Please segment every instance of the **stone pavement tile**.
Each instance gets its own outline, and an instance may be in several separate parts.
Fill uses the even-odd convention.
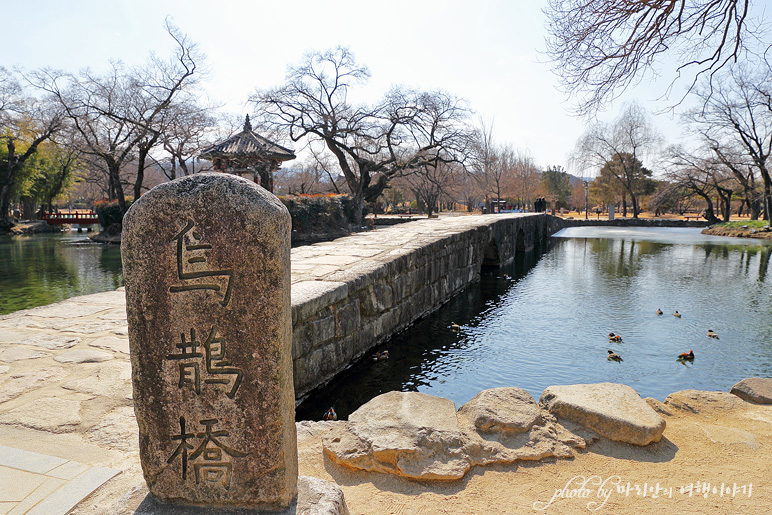
[[[0,502],[20,502],[45,481],[46,477],[42,475],[11,468],[0,466]]]
[[[103,292],[76,297],[69,299],[71,301],[81,303],[108,306],[123,306],[125,303],[125,289],[122,287],[112,291]]]
[[[91,346],[129,355],[129,342],[127,338],[119,338],[115,336],[105,336],[98,338],[88,345]]]
[[[107,361],[114,358],[113,354],[89,349],[76,349],[74,350],[68,351],[61,354],[54,358],[55,361],[63,363],[91,363]]]
[[[28,496],[26,497],[11,510],[8,513],[8,515],[20,515],[29,513],[29,510],[48,496],[54,492],[64,484],[65,484],[65,480],[53,478],[45,478],[45,476],[41,476],[46,480]]]
[[[52,350],[58,350],[70,348],[80,343],[81,338],[73,336],[55,336],[44,334],[46,335],[37,335],[15,342],[24,345],[34,346]]]
[[[20,341],[24,339],[36,335],[32,331],[28,331],[6,328],[4,327],[0,332],[0,343],[15,343]]]
[[[0,365],[0,374],[3,374],[9,371],[10,370],[10,366]]]
[[[81,322],[79,321],[74,323],[70,322],[71,323],[57,328],[60,330],[80,334],[92,334],[104,331],[117,329],[123,326],[122,321],[107,321]]]
[[[117,309],[112,311],[97,315],[97,318],[103,320],[109,320],[126,321],[127,319],[125,308]]]
[[[6,502],[0,501],[0,515],[7,515],[10,511],[12,509],[15,507],[17,503],[13,502]]]
[[[72,508],[111,478],[121,472],[117,470],[103,467],[93,467],[76,477],[48,496],[28,511],[25,515],[66,515]]]
[[[50,384],[65,377],[69,374],[61,367],[48,367],[27,372],[11,374],[9,378],[4,381],[0,390],[0,403],[6,402],[15,398],[33,389],[40,387],[45,383]]]
[[[45,475],[52,477],[65,480],[71,480],[88,469],[89,465],[73,461],[69,461],[50,471]]]
[[[69,300],[45,306],[30,309],[25,313],[27,314],[45,318],[67,318],[69,319],[89,316],[112,308],[112,306],[97,304],[73,302],[73,298]]]
[[[11,363],[17,361],[48,357],[52,354],[40,351],[35,351],[21,347],[10,347],[0,351],[0,361],[7,363]]]
[[[0,446],[0,466],[8,467],[39,474],[44,474],[66,463],[68,460],[61,458],[50,456],[5,446]]]
[[[70,400],[53,397],[49,397],[34,400],[11,410],[0,414],[0,423],[15,425],[21,425],[25,427],[56,433],[74,432],[82,420],[80,415],[81,401]]]

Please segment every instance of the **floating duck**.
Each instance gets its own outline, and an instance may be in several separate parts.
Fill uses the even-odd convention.
[[[691,349],[688,353],[684,352],[679,355],[677,359],[680,361],[693,361],[694,359],[694,354],[692,350]]]
[[[452,331],[456,331],[457,332],[461,330],[461,326],[460,325],[455,323],[451,323],[450,327]]]
[[[337,415],[333,407],[330,407],[327,411],[323,416],[323,420],[328,421],[336,421],[337,419]]]
[[[673,316],[679,318],[681,318],[681,314],[676,310]]]
[[[717,333],[716,333],[711,329],[709,329],[707,333],[707,336],[711,338],[719,339],[719,337]]]
[[[610,332],[609,335],[609,341],[620,342],[622,341],[622,337],[620,334],[616,334],[612,332]]]
[[[389,351],[385,350],[381,352],[376,352],[372,357],[372,361],[376,362],[379,361],[388,360],[389,356]]]
[[[659,315],[663,315],[663,313],[661,309],[657,309],[656,314]]]
[[[623,361],[622,357],[611,350],[608,350],[608,355],[607,359],[620,362]]]

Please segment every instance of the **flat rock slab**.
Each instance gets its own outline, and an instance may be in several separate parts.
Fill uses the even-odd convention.
[[[416,392],[390,392],[372,399],[349,416],[348,430],[326,437],[323,444],[328,456],[334,461],[349,466],[370,471],[392,473],[404,477],[419,479],[449,480],[461,478],[471,466],[468,459],[463,455],[464,435],[459,429],[455,406],[451,400]]]
[[[27,372],[12,374],[3,382],[0,388],[0,403],[6,402],[15,398],[44,384],[51,384],[62,379],[67,376],[67,372],[61,367],[49,367]]]
[[[304,476],[298,476],[298,490],[297,499],[288,509],[281,511],[261,511],[246,509],[201,508],[197,507],[174,505],[162,503],[151,494],[147,494],[143,501],[136,510],[117,511],[114,515],[302,515],[348,515],[349,511],[346,504],[343,492],[337,484],[314,477]],[[142,489],[139,493],[147,493],[146,489]]]
[[[722,410],[730,410],[741,409],[747,406],[747,403],[735,395],[725,392],[714,392],[694,390],[682,390],[671,394],[665,399],[664,404],[672,408],[689,411],[693,413],[698,414],[703,411]]]
[[[458,417],[464,417],[479,431],[486,433],[522,433],[530,430],[533,425],[542,421],[539,407],[529,393],[522,389],[511,387],[501,387],[482,391],[458,410]]]
[[[85,363],[93,363],[107,361],[114,358],[113,354],[89,349],[77,349],[62,353],[54,358],[55,361],[63,363],[74,363],[78,364]]]
[[[81,340],[81,338],[73,336],[62,336],[40,335],[36,335],[19,341],[20,344],[39,347],[52,350],[68,349],[78,344]]]
[[[80,410],[82,402],[78,401],[49,397],[34,400],[11,410],[0,414],[0,423],[22,426],[54,433],[62,433],[73,432],[81,422]]]
[[[130,353],[129,348],[129,342],[128,338],[121,338],[114,336],[105,336],[96,339],[88,345],[90,346],[115,352],[119,352],[127,355]]]
[[[552,414],[589,428],[604,437],[614,440],[643,446],[660,440],[666,424],[665,420],[646,403],[634,389],[626,385],[610,383],[549,386],[542,394],[540,401]]]
[[[10,363],[17,361],[32,359],[42,358],[51,356],[51,354],[46,352],[32,350],[21,347],[12,347],[0,350],[0,361]]]
[[[772,404],[772,378],[747,378],[742,380],[733,386],[730,392],[744,400],[761,404]]]

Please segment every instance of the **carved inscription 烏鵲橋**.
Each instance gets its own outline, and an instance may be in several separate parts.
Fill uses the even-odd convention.
[[[171,241],[176,241],[177,267],[178,277],[183,284],[172,285],[168,290],[173,293],[197,290],[211,290],[220,293],[223,289],[223,285],[210,281],[216,278],[225,279],[223,298],[218,302],[223,306],[227,306],[231,297],[232,288],[233,270],[218,270],[209,268],[207,261],[207,251],[212,249],[212,245],[201,242],[202,236],[195,230],[195,223],[190,219],[187,224]]]
[[[243,371],[238,368],[231,366],[231,362],[226,359],[226,342],[224,338],[218,336],[218,330],[217,326],[212,326],[204,342],[198,340],[195,329],[190,329],[190,336],[188,340],[185,334],[181,333],[181,341],[175,345],[179,352],[167,355],[168,360],[179,361],[179,381],[178,386],[182,388],[187,387],[192,388],[197,394],[201,394],[202,374],[201,362],[203,361],[205,373],[203,380],[203,384],[218,384],[225,385],[226,394],[230,399],[234,398],[243,379]]]
[[[187,431],[185,418],[181,416],[179,420],[180,434],[170,436],[172,441],[179,441],[178,445],[167,461],[168,465],[172,463],[179,457],[181,461],[181,476],[183,480],[187,480],[187,471],[189,462],[193,465],[195,482],[222,486],[229,489],[232,477],[232,465],[231,458],[241,458],[248,455],[224,444],[219,438],[228,437],[229,433],[224,430],[214,430],[214,426],[219,423],[219,419],[209,419],[201,420],[200,424],[204,426],[204,431],[196,433]],[[198,446],[188,442],[195,439],[199,440]]]

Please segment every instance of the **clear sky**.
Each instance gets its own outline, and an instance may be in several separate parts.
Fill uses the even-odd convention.
[[[81,68],[103,69],[111,59],[133,64],[142,62],[152,50],[162,56],[170,55],[173,44],[163,25],[168,14],[177,26],[193,40],[207,57],[208,78],[204,86],[212,98],[225,104],[225,110],[243,115],[251,110],[245,101],[253,91],[281,84],[288,64],[297,63],[306,50],[323,50],[341,45],[350,47],[359,62],[370,67],[371,80],[355,98],[375,103],[392,84],[403,84],[429,90],[440,88],[467,99],[479,118],[493,124],[494,139],[530,153],[539,166],[562,165],[572,172],[568,158],[587,123],[572,116],[544,55],[545,20],[541,10],[546,0],[458,0],[324,1],[289,0],[284,2],[217,0],[37,0],[33,2],[6,2],[3,8],[4,27],[0,32],[1,64],[7,67],[20,66],[29,69],[45,66],[75,71]],[[624,99],[636,98],[643,107],[661,109],[665,104],[650,102],[664,91],[668,82],[653,85],[647,82],[628,92]],[[682,133],[670,117],[662,114],[654,120],[669,144]],[[601,118],[612,119],[621,103],[617,102]]]

